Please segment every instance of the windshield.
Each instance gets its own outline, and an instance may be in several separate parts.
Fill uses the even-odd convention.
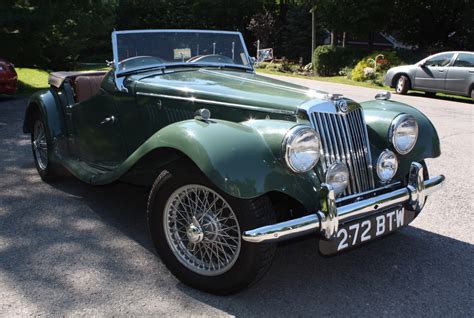
[[[246,48],[240,32],[208,31],[184,30],[140,30],[138,31],[117,31],[112,33],[114,57],[114,61],[117,68],[117,73],[121,73],[162,66],[185,65],[208,66],[231,66],[252,69]]]

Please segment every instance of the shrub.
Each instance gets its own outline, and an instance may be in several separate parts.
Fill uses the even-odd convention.
[[[338,75],[341,70],[345,67],[353,67],[359,59],[363,56],[367,54],[367,51],[364,49],[344,47],[340,47],[328,45],[323,45],[317,47],[314,52],[313,57],[314,68],[319,75],[324,76],[329,76]]]
[[[354,68],[351,73],[352,79],[356,81],[365,81],[372,82],[381,86],[384,73],[390,68],[394,66],[400,65],[402,62],[398,56],[396,51],[376,51],[361,59]],[[380,57],[375,62],[375,58],[378,56]],[[383,55],[383,58],[382,58],[378,55]],[[376,65],[373,63],[376,62]]]

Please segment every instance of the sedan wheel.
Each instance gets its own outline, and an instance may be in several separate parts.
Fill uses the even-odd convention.
[[[214,186],[203,174],[193,169],[181,166],[171,168],[162,172],[153,185],[148,202],[148,222],[154,245],[162,261],[173,274],[185,284],[204,291],[216,294],[227,294],[234,293],[258,281],[270,266],[276,247],[275,243],[250,243],[242,240],[241,233],[247,230],[275,223],[275,215],[270,200],[265,196],[248,200],[240,199],[230,196]]]
[[[401,94],[406,94],[408,91],[410,87],[410,82],[407,76],[403,75],[398,78],[396,88],[396,93]]]

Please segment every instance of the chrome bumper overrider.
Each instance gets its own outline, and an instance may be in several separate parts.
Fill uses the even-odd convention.
[[[398,205],[403,205],[409,209],[418,213],[422,210],[426,196],[440,189],[445,179],[443,175],[437,176],[424,181],[423,174],[423,166],[416,162],[412,162],[410,169],[408,186],[386,193],[337,207],[337,204],[334,191],[330,185],[326,184],[322,184],[321,195],[321,209],[313,214],[291,220],[246,231],[243,234],[243,240],[255,243],[284,240],[300,236],[311,233],[319,233],[323,235],[325,239],[333,239],[337,233],[339,225],[353,220],[367,217],[380,211]]]

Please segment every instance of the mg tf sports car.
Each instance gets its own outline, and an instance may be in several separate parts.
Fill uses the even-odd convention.
[[[357,103],[339,94],[329,94],[257,75],[240,32],[230,32],[189,30],[138,30],[112,32],[113,58],[110,70],[94,72],[53,72],[49,78],[50,88],[32,96],[26,111],[23,130],[30,134],[35,165],[43,181],[53,181],[62,170],[91,185],[102,185],[120,181],[150,187],[147,212],[151,238],[162,261],[177,278],[192,287],[216,294],[227,294],[239,291],[260,279],[271,264],[277,242],[304,235],[313,235],[319,239],[319,252],[326,255],[342,252],[395,231],[407,225],[420,213],[428,197],[443,184],[444,176],[429,176],[425,159],[440,156],[439,136],[429,119],[413,107],[390,100],[390,93],[382,92],[371,101]]]

